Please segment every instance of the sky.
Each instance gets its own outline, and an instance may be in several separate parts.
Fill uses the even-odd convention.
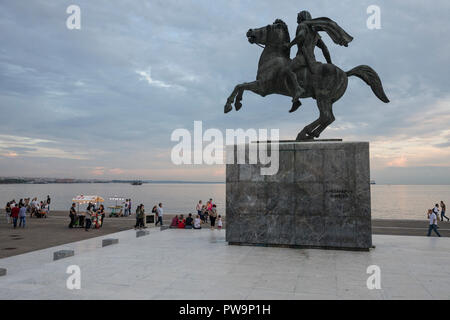
[[[349,78],[347,93],[333,106],[336,121],[322,133],[321,138],[341,138],[345,141],[370,141],[371,178],[379,183],[402,184],[450,184],[450,53],[450,4],[447,0],[423,1],[346,0],[342,1],[197,0],[63,1],[3,1],[0,8],[0,176],[219,181],[224,181],[225,165],[174,165],[170,157],[174,143],[170,138],[174,129],[183,128],[193,131],[194,120],[202,120],[204,129],[213,128],[278,128],[282,139],[293,139],[302,128],[319,117],[314,99],[302,99],[303,105],[297,112],[290,114],[290,98],[276,95],[261,97],[253,93],[245,93],[240,112],[222,113],[226,99],[236,84],[255,80],[261,48],[248,42],[246,36],[247,29],[263,27],[280,17],[288,24],[291,38],[295,32],[297,12],[307,9],[315,17],[326,16],[338,22],[354,39],[347,48],[335,45],[325,33],[322,37],[330,50],[333,63],[346,71],[358,65],[367,64],[378,72],[391,103],[385,104],[376,98],[368,86],[356,77]],[[73,3],[81,8],[81,29],[68,30],[66,8]],[[381,29],[368,29],[366,22],[370,15],[366,10],[372,4],[380,7]],[[316,51],[317,60],[325,61],[320,52]]]

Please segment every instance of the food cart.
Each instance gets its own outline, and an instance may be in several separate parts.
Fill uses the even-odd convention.
[[[72,199],[72,203],[73,202],[77,204],[77,218],[75,222],[75,226],[83,227],[84,225],[84,221],[86,213],[80,213],[79,208],[80,204],[82,204],[95,203],[97,208],[98,207],[100,202],[104,202],[103,198],[97,195],[79,195]],[[93,225],[98,228],[101,224],[101,216],[100,216],[95,213],[91,216],[92,224]]]
[[[108,199],[111,201],[115,201],[115,206],[110,206],[107,208],[112,210],[111,211],[109,215],[109,217],[119,217],[123,215],[123,207],[122,205],[118,205],[118,201],[122,202],[125,201],[125,198],[115,196]]]

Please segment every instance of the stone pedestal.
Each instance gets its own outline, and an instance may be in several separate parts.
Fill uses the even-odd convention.
[[[227,221],[226,240],[231,244],[266,245],[297,247],[327,248],[357,250],[367,250],[372,246],[370,189],[369,142],[290,142],[279,144],[279,171],[274,175],[260,175],[261,164],[227,164],[226,173],[226,217]]]

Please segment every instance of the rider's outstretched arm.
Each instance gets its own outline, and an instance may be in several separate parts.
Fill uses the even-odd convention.
[[[322,51],[325,58],[327,62],[327,63],[332,64],[332,63],[329,51],[327,47],[323,41],[322,39],[319,39],[317,43],[317,47],[319,47]]]
[[[300,43],[303,42],[306,34],[304,29],[300,29],[295,38],[290,42],[289,47],[290,48],[295,45]]]

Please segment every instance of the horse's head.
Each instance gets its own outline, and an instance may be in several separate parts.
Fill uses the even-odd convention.
[[[274,23],[261,28],[249,29],[247,33],[247,37],[249,42],[268,46],[280,46],[286,43],[290,43],[290,39],[287,25],[280,19],[276,19]]]

